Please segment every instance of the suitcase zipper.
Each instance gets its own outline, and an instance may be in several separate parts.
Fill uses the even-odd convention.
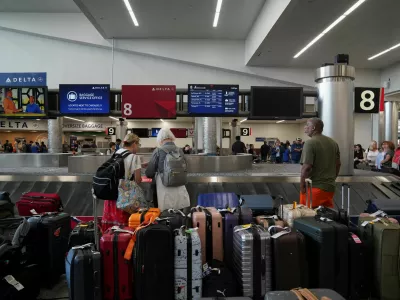
[[[113,241],[113,255],[114,275],[114,300],[119,300],[119,283],[118,264],[118,237],[119,233],[118,232],[114,232]]]
[[[187,298],[188,300],[192,299],[192,259],[193,255],[192,250],[192,237],[190,232],[188,233],[186,233],[187,239]]]

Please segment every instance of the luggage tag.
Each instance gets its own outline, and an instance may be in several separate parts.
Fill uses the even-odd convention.
[[[260,219],[270,219],[279,220],[278,216],[276,215],[272,215],[274,216],[259,216]]]
[[[360,225],[363,227],[364,227],[368,224],[374,224],[374,223],[379,221],[381,220],[380,218],[376,218],[376,219],[369,221],[365,221]]]
[[[168,212],[171,213],[180,213],[183,217],[187,217],[186,216],[181,210],[168,209]]]
[[[277,239],[278,238],[291,232],[291,229],[289,227],[285,227],[284,230],[277,233],[271,236],[271,238]],[[279,226],[279,227],[283,228],[280,226]]]
[[[382,210],[379,210],[374,213],[370,214],[371,217],[376,217],[382,214],[382,213],[385,214]]]
[[[207,264],[209,263],[205,263],[203,266],[202,278],[204,278],[211,274],[212,270],[212,268]]]
[[[22,290],[23,288],[24,290],[24,286],[19,282],[11,275],[8,275],[3,278],[18,291]]]
[[[247,225],[243,225],[239,226],[242,228],[238,228],[234,231],[237,232],[241,231],[246,230],[252,227],[252,224],[245,224]]]
[[[32,215],[39,215],[35,209],[31,209],[30,211]]]
[[[80,249],[93,248],[94,244],[93,243],[89,243],[87,244],[82,245],[78,246],[75,246],[70,249],[74,249],[72,250]]]
[[[359,244],[363,243],[362,242],[358,236],[353,233],[351,233],[351,236],[355,243]]]
[[[332,222],[334,221],[330,219],[325,217],[320,217],[320,220],[323,222]]]

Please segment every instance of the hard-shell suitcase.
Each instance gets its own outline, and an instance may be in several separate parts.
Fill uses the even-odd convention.
[[[93,244],[87,244],[81,246],[73,247],[68,253],[65,263],[66,277],[68,285],[69,295],[69,300],[102,300],[102,261],[100,252],[96,251]]]
[[[196,229],[188,229],[184,226],[174,231],[175,238],[175,246],[174,244],[175,252],[174,258],[175,280],[175,300],[187,300],[200,298],[202,294],[202,272],[201,247],[200,238]]]
[[[202,208],[204,207],[197,207],[192,209],[192,217],[193,227],[196,228],[197,227],[201,242],[202,254],[202,260],[203,264],[214,259],[221,261],[224,259],[223,252],[224,254],[223,245],[223,230],[222,215],[218,211],[218,210],[212,207]]]
[[[240,201],[241,206],[250,208],[253,212],[253,216],[255,217],[259,215],[272,215],[276,214],[277,210],[277,208],[271,195],[265,194],[263,195],[242,195],[241,194],[239,203]]]
[[[160,213],[161,213],[160,209],[156,208],[148,208],[150,209],[145,209],[133,214],[129,217],[129,221],[128,223],[130,228],[135,229],[141,224],[144,223],[149,223],[155,221],[158,216],[159,218]]]
[[[220,261],[216,260],[213,260],[202,269],[205,270],[205,276],[203,279],[203,297],[216,297],[216,299],[223,299],[231,297],[234,297],[238,295],[237,287],[237,283],[235,279],[234,275],[229,268]]]
[[[103,274],[103,294],[104,300],[112,300],[116,299],[121,300],[129,300],[133,298],[133,271],[132,260],[125,260],[124,257],[125,251],[132,237],[133,233],[129,227],[119,227],[115,226],[105,231],[100,240],[100,252],[102,256]]]
[[[348,184],[344,183],[342,185],[342,199],[341,206],[338,210],[328,207],[321,206],[316,209],[316,212],[318,216],[324,217],[345,225],[347,226],[349,224],[350,204],[350,188]],[[347,206],[347,211],[344,207],[345,189],[346,186],[347,188],[347,199],[348,197]]]
[[[72,231],[69,237],[68,247],[69,249],[73,247],[87,244],[96,242],[95,241],[94,228],[94,222],[92,221],[90,222],[84,223],[80,223],[77,225],[75,227]]]
[[[49,212],[59,212],[63,211],[63,207],[61,199],[58,194],[40,193],[33,192],[29,192],[22,195],[19,201],[15,202],[20,216],[30,216],[44,213]]]
[[[188,223],[188,219],[186,215],[181,210],[167,209],[169,210],[164,210],[156,220],[158,224],[163,224],[168,226],[173,231],[180,228],[185,225],[190,225],[191,228],[191,224],[186,224]]]
[[[299,300],[299,297],[292,291],[271,291],[273,292],[268,292],[265,296],[264,300]],[[345,298],[344,298],[336,292],[332,290],[328,289],[309,289],[311,290],[307,290],[312,293],[316,298],[317,300],[322,299],[322,297],[327,297],[324,299],[337,300],[345,300]],[[305,299],[311,299],[309,298],[302,298]]]
[[[235,226],[241,225],[248,224],[252,223],[252,212],[250,208],[243,207],[239,207],[236,209],[231,210],[223,209],[219,210],[223,218],[223,231],[224,253],[224,261],[228,266],[232,266],[232,257],[233,235],[233,230]]]
[[[272,252],[272,268],[273,290],[288,290],[299,287],[308,287],[308,267],[306,259],[306,251],[305,238],[299,231],[288,228],[282,228],[275,226],[270,228]]]
[[[347,296],[348,284],[348,228],[344,225],[331,221],[325,221],[326,219],[321,220],[320,216],[295,219],[294,223],[294,227],[298,230],[305,236],[307,253],[307,259],[309,263],[309,286],[313,287],[333,289],[344,296]]]
[[[209,193],[205,194],[199,194],[198,197],[197,201],[197,205],[205,207],[214,207],[218,209],[222,209],[238,207],[239,205],[239,200],[238,196],[234,193]]]
[[[288,223],[281,218],[276,215],[260,215],[255,218],[257,224],[267,229],[271,226],[276,226],[287,227],[288,225]]]
[[[234,230],[233,251],[233,268],[240,288],[241,288],[243,296],[251,297],[257,299],[264,296],[266,292],[272,290],[271,243],[271,237],[268,231],[259,225],[253,225],[248,225],[235,226]]]
[[[399,282],[400,278],[399,269],[397,268],[399,260],[400,234],[400,225],[391,223],[379,218],[369,217],[359,217],[359,224],[362,237],[369,238],[372,240],[372,255],[373,255],[371,263],[373,268],[372,275],[373,273],[373,295],[381,299],[390,300],[400,299],[400,286]]]
[[[375,199],[371,200],[367,200],[367,207],[365,211],[365,212],[370,214],[372,213],[376,213],[377,211],[381,211],[385,212],[388,216],[392,217],[398,220],[400,220],[400,199]]]
[[[288,223],[290,227],[293,227],[293,223],[295,219],[303,217],[311,217],[316,215],[316,213],[312,208],[312,184],[311,180],[307,179],[306,182],[306,196],[307,198],[306,205],[298,204],[295,202],[292,204],[281,205],[280,208],[280,215],[284,221],[285,220]]]
[[[50,287],[58,281],[60,275],[65,273],[65,256],[68,251],[68,238],[71,230],[70,227],[70,216],[66,213],[50,213],[43,215],[30,217],[28,221],[30,225],[30,230],[26,239],[27,247],[27,252],[31,253],[39,265],[41,272],[41,280],[45,287]]]
[[[159,224],[152,224],[137,231],[133,260],[134,268],[134,292],[137,299],[143,300],[166,299],[174,299],[174,258],[173,233],[167,226]]]

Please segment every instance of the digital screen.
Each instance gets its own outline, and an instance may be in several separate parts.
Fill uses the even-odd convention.
[[[187,129],[185,128],[172,128],[170,129],[172,133],[173,133],[176,138],[186,138],[187,136]]]
[[[176,119],[176,87],[169,85],[122,85],[122,117],[128,119]]]
[[[239,91],[239,85],[212,85],[190,84],[188,86],[188,113],[195,115],[238,115]]]
[[[151,131],[151,137],[157,137],[158,134],[161,129],[162,128],[152,128]]]
[[[303,114],[304,106],[303,88],[291,87],[251,87],[250,108],[250,119],[268,119],[272,120],[279,119],[301,119]]]
[[[47,87],[0,87],[0,117],[19,117],[30,118],[28,117],[36,118],[45,117],[47,114]]]
[[[86,114],[110,114],[110,85],[104,84],[91,85],[85,84],[80,85],[59,85],[59,93],[60,113],[63,114],[77,115]]]
[[[130,132],[135,134],[140,138],[148,138],[149,136],[149,129],[147,128],[133,128],[129,130],[128,129],[128,133],[130,130]]]

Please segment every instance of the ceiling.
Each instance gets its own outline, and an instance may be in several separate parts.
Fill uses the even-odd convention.
[[[71,0],[0,0],[0,12],[15,12],[38,13],[77,13],[81,12],[75,3]]]
[[[223,2],[221,13],[219,20],[218,27],[212,28],[217,0],[129,0],[140,27],[135,27],[122,0],[74,0],[75,2],[96,27],[99,32],[106,38],[172,38],[195,39],[245,39],[266,0],[229,0]]]
[[[326,62],[332,62],[335,55],[339,53],[346,53],[350,55],[350,64],[359,68],[383,68],[400,60],[400,48],[368,62],[368,57],[378,53],[400,42],[400,20],[398,14],[400,10],[400,0],[367,0],[347,17],[312,46],[297,59],[292,58],[298,52],[348,9],[354,4],[357,0],[292,0],[289,5],[270,32],[260,48],[250,61],[250,65],[270,67],[317,67]]]

